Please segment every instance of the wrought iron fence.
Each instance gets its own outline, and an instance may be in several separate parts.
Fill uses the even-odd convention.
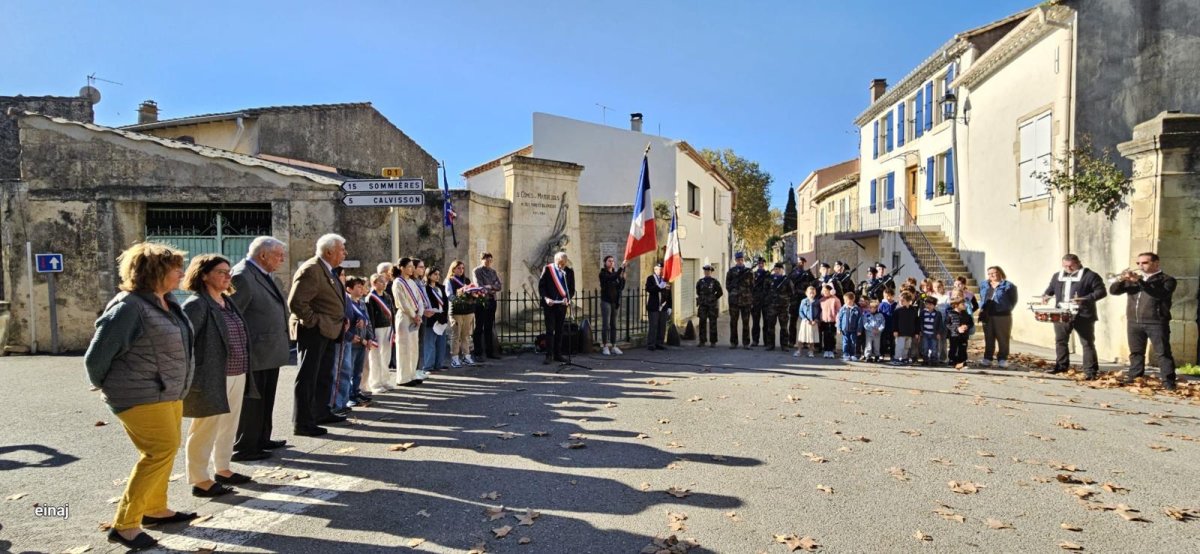
[[[521,292],[501,295],[497,300],[496,335],[502,349],[511,352],[532,349],[538,337],[545,332],[545,319],[537,296]],[[618,342],[631,343],[644,342],[648,326],[648,322],[644,313],[645,291],[638,289],[628,289],[623,292],[617,314],[616,335]],[[586,319],[593,339],[599,339],[602,326],[602,311],[599,291],[584,291],[576,295],[567,313],[567,321],[581,326]]]

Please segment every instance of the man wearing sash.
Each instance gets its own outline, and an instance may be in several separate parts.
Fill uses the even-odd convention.
[[[565,345],[562,344],[564,326],[567,309],[575,292],[574,271],[568,266],[569,261],[566,253],[559,251],[554,256],[554,262],[544,267],[539,278],[539,302],[543,310],[546,324],[547,352],[543,364],[548,364],[552,361],[569,362],[563,354]]]
[[[1083,369],[1087,379],[1096,379],[1099,367],[1095,343],[1095,324],[1098,319],[1096,302],[1108,296],[1102,278],[1094,272],[1083,267],[1079,258],[1073,254],[1067,254],[1062,259],[1063,271],[1054,274],[1042,297],[1043,304],[1053,298],[1058,308],[1077,310],[1069,322],[1058,321],[1054,323],[1056,349],[1056,363],[1050,373],[1061,373],[1067,371],[1069,364],[1069,352],[1068,345],[1072,331],[1078,335],[1083,351]]]

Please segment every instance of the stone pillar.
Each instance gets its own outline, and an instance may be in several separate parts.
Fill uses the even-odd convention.
[[[511,202],[509,221],[510,252],[507,260],[500,260],[502,264],[507,264],[507,281],[511,292],[524,291],[536,296],[538,280],[542,267],[551,262],[554,254],[559,251],[567,252],[575,272],[578,290],[582,273],[599,271],[595,261],[581,257],[581,245],[578,194],[579,178],[584,166],[572,163],[520,156],[511,156],[501,161],[505,179],[506,198]]]
[[[1173,298],[1171,341],[1177,364],[1195,363],[1197,352],[1197,319],[1200,315],[1197,305],[1198,277],[1200,273],[1200,217],[1195,216],[1200,212],[1200,115],[1163,112],[1156,117],[1135,127],[1132,140],[1118,145],[1120,153],[1133,161],[1133,193],[1130,199],[1131,217],[1129,259],[1133,261],[1138,253],[1150,251],[1158,253],[1162,262],[1162,270],[1178,279],[1178,287]]]

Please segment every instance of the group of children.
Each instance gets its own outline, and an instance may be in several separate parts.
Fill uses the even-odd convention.
[[[854,292],[846,292],[841,299],[837,297],[832,286],[827,284],[820,289],[821,298],[815,285],[808,287],[798,310],[798,330],[796,358],[807,350],[807,357],[813,357],[819,349],[824,358],[835,358],[836,338],[841,335],[841,360],[880,363],[886,356],[894,366],[921,363],[926,366],[939,365],[945,361],[960,370],[967,364],[967,342],[975,327],[972,313],[976,307],[974,298],[966,289],[964,284],[949,294],[936,292],[932,284],[919,292],[911,282],[903,286],[898,294],[889,288],[883,291],[881,300],[858,298]]]

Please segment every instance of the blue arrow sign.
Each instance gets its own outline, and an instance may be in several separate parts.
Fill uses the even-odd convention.
[[[36,259],[37,273],[55,273],[62,272],[64,268],[63,259],[63,255],[58,253],[40,253],[35,255]]]

